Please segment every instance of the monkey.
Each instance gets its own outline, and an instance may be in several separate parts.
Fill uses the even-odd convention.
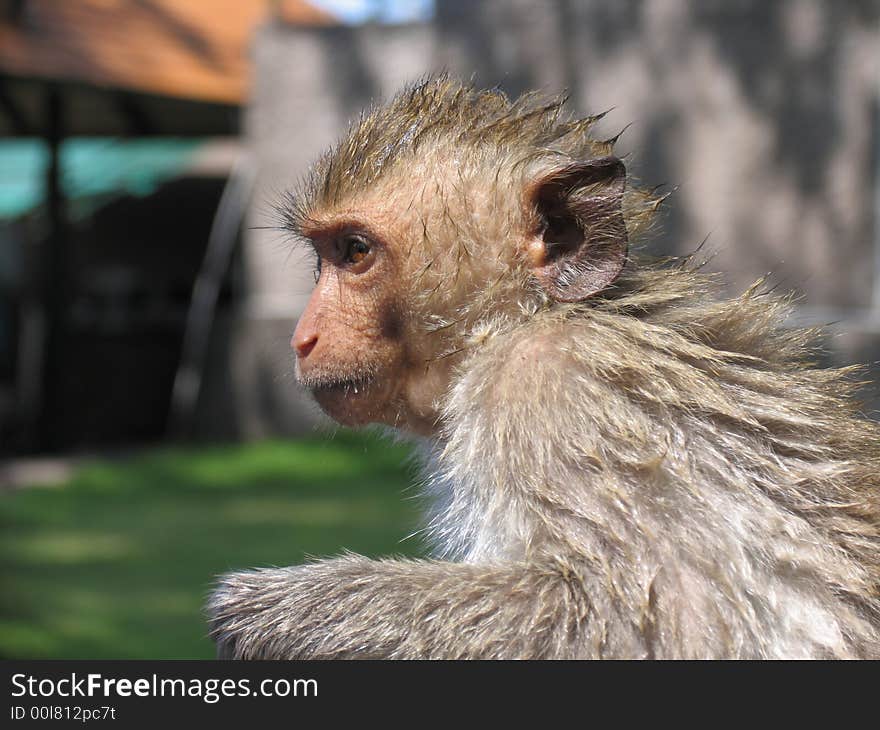
[[[370,559],[350,553],[297,566],[236,572],[220,577],[206,608],[219,657],[247,659],[511,659],[880,658],[880,427],[859,411],[857,369],[817,366],[820,330],[784,326],[794,300],[759,282],[737,297],[722,295],[718,280],[693,256],[653,258],[635,251],[635,241],[648,238],[666,196],[633,183],[614,142],[593,136],[600,115],[580,118],[565,111],[565,98],[529,93],[516,98],[441,75],[424,78],[360,117],[280,207],[282,224],[317,253],[317,284],[292,338],[298,378],[328,415],[346,427],[373,424],[410,435],[422,453],[424,491],[431,499],[424,530],[432,555],[424,559]]]

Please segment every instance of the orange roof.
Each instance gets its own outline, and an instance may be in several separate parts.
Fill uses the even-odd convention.
[[[25,0],[17,18],[0,15],[0,73],[17,76],[64,80],[170,96],[240,105],[245,99],[249,83],[249,60],[248,47],[254,28],[274,11],[283,21],[303,25],[335,25],[334,17],[302,0],[200,0],[193,2],[166,0]]]

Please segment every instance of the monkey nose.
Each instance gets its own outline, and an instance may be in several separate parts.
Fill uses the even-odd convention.
[[[296,333],[291,340],[291,345],[299,358],[305,358],[314,348],[318,340],[317,334],[298,335]]]

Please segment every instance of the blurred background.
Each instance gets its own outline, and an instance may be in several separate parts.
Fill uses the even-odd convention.
[[[346,548],[366,554],[420,554],[416,502],[404,446],[330,429],[295,385],[288,341],[312,285],[311,269],[272,226],[272,204],[364,106],[439,68],[515,95],[526,90],[569,91],[575,112],[613,111],[601,123],[609,138],[631,123],[619,143],[632,173],[646,184],[676,187],[651,252],[689,253],[709,234],[710,268],[724,272],[733,294],[763,275],[802,294],[793,323],[828,324],[827,363],[867,363],[865,410],[876,416],[880,366],[880,0],[483,0],[0,0],[0,657],[211,657],[200,607],[213,575],[232,568],[289,563]]]

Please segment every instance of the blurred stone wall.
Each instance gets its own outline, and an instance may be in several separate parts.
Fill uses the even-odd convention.
[[[656,0],[530,2],[526,0],[438,0],[436,21],[427,26],[298,29],[277,24],[263,28],[254,42],[256,77],[252,103],[246,117],[247,144],[260,173],[249,225],[272,226],[271,202],[304,173],[310,163],[372,99],[389,96],[404,83],[432,70],[445,69],[486,86],[497,84],[513,95],[529,89],[570,90],[573,109],[584,113],[612,109],[601,129],[610,137],[631,122],[620,143],[631,173],[645,183],[678,186],[650,251],[681,254],[692,250],[709,234],[708,250],[717,253],[709,267],[725,272],[734,293],[769,271],[774,282],[803,294],[797,317],[804,322],[831,323],[829,361],[880,361],[880,187],[880,2]],[[307,429],[316,417],[294,385],[288,340],[312,284],[311,265],[275,231],[258,229],[248,231],[245,260],[250,297],[235,327],[234,372],[244,434],[258,435]]]

